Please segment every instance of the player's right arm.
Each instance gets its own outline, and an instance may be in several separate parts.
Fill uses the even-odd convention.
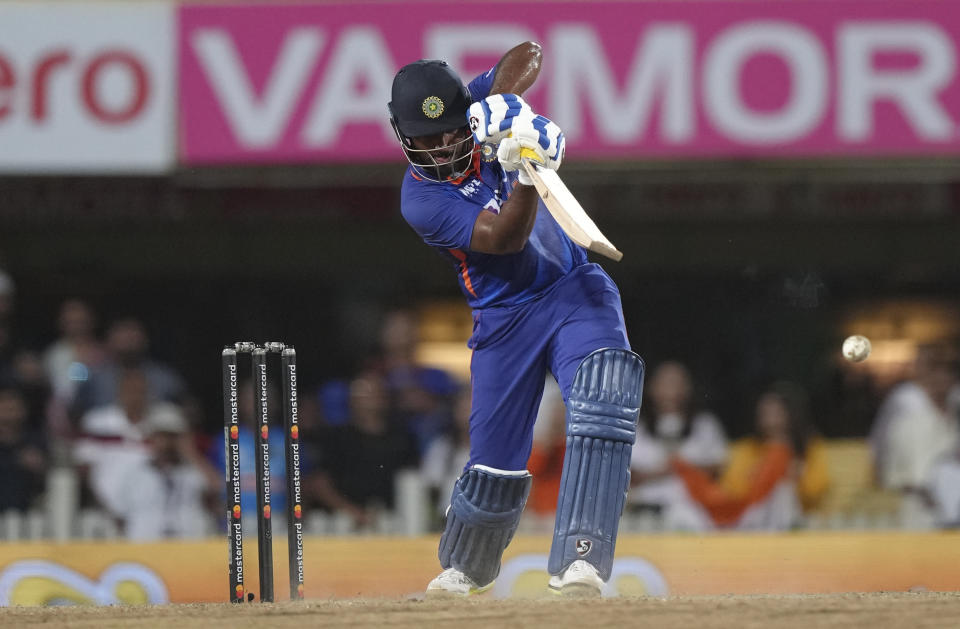
[[[544,166],[554,169],[558,168],[563,156],[564,146],[563,135],[558,126],[545,117],[536,115],[518,96],[508,94],[493,96],[472,105],[468,113],[472,132],[476,141],[482,144],[492,141],[498,142],[497,157],[506,172],[518,171],[517,183],[498,213],[482,212],[478,217],[473,229],[470,248],[475,251],[492,254],[516,253],[523,249],[534,226],[539,199],[532,180],[525,171],[522,162],[527,154]]]
[[[480,213],[474,225],[470,246],[471,250],[491,254],[506,254],[519,252],[525,245],[535,223],[539,197],[534,186],[517,183],[507,201],[501,207],[499,214],[486,211]]]

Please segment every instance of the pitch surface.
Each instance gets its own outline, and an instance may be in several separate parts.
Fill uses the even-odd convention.
[[[642,598],[623,598],[599,600],[490,600],[481,598],[465,601],[441,602],[436,601],[352,599],[269,604],[204,604],[127,607],[0,608],[0,626],[49,626],[82,628],[151,627],[185,629],[315,627],[361,627],[370,626],[417,627],[431,626],[482,627],[510,626],[562,628],[567,627],[643,626],[665,628],[777,628],[864,627],[905,628],[953,627],[960,616],[960,593],[883,593],[875,594]]]

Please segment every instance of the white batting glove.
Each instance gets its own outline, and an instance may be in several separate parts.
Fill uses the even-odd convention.
[[[565,148],[565,139],[557,124],[542,116],[515,117],[509,136],[501,141],[497,153],[497,157],[506,172],[518,171],[518,179],[521,184],[533,185],[523,166],[522,159],[530,159],[547,168],[557,170],[562,160]]]
[[[546,157],[536,141],[526,137],[510,137],[502,140],[497,150],[497,158],[506,172],[518,171],[518,182],[524,185],[533,185],[533,181],[528,174],[521,161],[525,158],[538,162],[542,165],[546,163]]]
[[[511,127],[517,117],[531,117],[535,114],[520,96],[513,94],[495,94],[472,104],[467,112],[468,122],[477,144],[498,144],[509,135]]]

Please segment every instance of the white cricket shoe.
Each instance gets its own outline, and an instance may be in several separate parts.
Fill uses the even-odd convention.
[[[560,575],[551,576],[548,586],[552,592],[565,596],[587,598],[600,597],[604,584],[596,568],[585,560],[576,560]]]
[[[464,598],[471,595],[483,593],[491,587],[493,583],[482,586],[478,585],[475,581],[456,568],[448,568],[442,572],[428,584],[425,595],[429,599]]]

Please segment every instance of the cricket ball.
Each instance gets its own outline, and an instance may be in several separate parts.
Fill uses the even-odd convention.
[[[845,359],[851,362],[861,362],[869,356],[872,348],[871,343],[867,337],[860,335],[852,335],[845,339],[842,346],[842,353]]]

